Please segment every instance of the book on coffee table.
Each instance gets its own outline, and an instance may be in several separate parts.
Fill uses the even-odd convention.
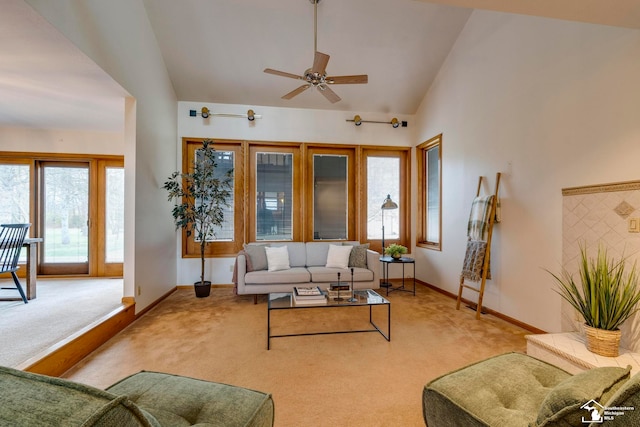
[[[318,286],[311,287],[307,287],[295,286],[293,291],[294,296],[300,299],[324,299],[324,294]]]
[[[294,287],[294,292],[292,292],[292,296],[294,301],[296,305],[315,305],[326,304],[327,300],[325,294],[320,291],[320,295],[311,295],[313,296],[305,295],[298,295],[298,294]]]

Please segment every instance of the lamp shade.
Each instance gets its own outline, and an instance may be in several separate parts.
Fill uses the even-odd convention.
[[[381,207],[381,209],[386,210],[396,209],[399,207],[398,206],[390,197],[390,195],[387,195],[386,199],[385,199],[383,204]]]

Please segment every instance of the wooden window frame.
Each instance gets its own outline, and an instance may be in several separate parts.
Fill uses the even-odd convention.
[[[245,227],[241,226],[244,221],[245,203],[244,172],[245,168],[244,157],[244,145],[241,141],[213,139],[215,151],[234,151],[234,237],[232,241],[211,242],[206,245],[205,252],[205,257],[224,257],[235,256],[242,248]],[[187,172],[192,168],[195,151],[202,147],[203,138],[183,138],[182,171]],[[194,241],[194,236],[187,236],[187,231],[182,229],[182,258],[200,258],[200,244]]]
[[[40,173],[42,164],[49,162],[61,165],[68,163],[87,163],[89,167],[89,194],[90,242],[90,254],[88,262],[88,273],[75,273],[68,271],[58,275],[55,269],[42,269],[41,262],[42,248],[39,244],[37,274],[41,276],[54,275],[62,277],[80,276],[85,277],[121,277],[122,263],[115,263],[109,268],[102,267],[99,256],[105,249],[96,249],[104,239],[99,236],[99,230],[103,230],[104,212],[100,210],[100,194],[104,189],[100,187],[104,181],[99,178],[104,172],[104,165],[124,167],[124,157],[116,155],[53,153],[31,152],[0,152],[0,163],[7,164],[24,164],[30,166],[30,206],[29,221],[31,225],[29,232],[29,237],[41,237],[42,229],[38,212],[41,202],[41,192]],[[24,277],[25,268],[21,268],[18,272],[19,276]]]
[[[318,145],[307,145],[305,152],[306,157],[304,186],[305,190],[304,196],[306,201],[303,209],[306,218],[304,236],[306,241],[310,242],[317,241],[344,241],[357,240],[358,232],[356,225],[356,205],[358,175],[356,169],[357,146],[333,145],[326,144]],[[346,239],[323,239],[319,240],[314,238],[314,209],[313,196],[314,192],[313,173],[313,165],[314,155],[343,155],[347,156],[347,198],[348,202],[347,207],[347,235]]]
[[[443,238],[442,233],[442,133],[436,136],[420,144],[416,148],[416,156],[418,172],[417,182],[418,200],[418,224],[416,238],[416,246],[438,251],[442,251],[442,242]],[[439,149],[438,153],[439,157],[439,191],[440,197],[438,209],[439,209],[439,242],[431,242],[427,240],[427,226],[428,193],[426,184],[427,178],[427,163],[425,157],[428,151],[437,146]]]
[[[368,173],[367,168],[369,157],[395,157],[399,158],[400,164],[400,174],[399,178],[400,200],[394,200],[398,205],[400,222],[399,227],[399,239],[390,239],[385,236],[385,244],[390,244],[395,243],[410,247],[410,222],[411,224],[410,194],[411,158],[410,160],[411,147],[389,147],[367,146],[361,148],[361,155],[359,160],[360,166],[360,178],[361,188],[359,202],[360,225],[359,234],[361,237],[361,242],[366,242],[370,243],[370,249],[374,250],[382,254],[382,243],[381,239],[367,239],[367,223],[366,219],[367,211],[368,180],[367,177]],[[380,199],[381,206],[386,195],[382,195]]]

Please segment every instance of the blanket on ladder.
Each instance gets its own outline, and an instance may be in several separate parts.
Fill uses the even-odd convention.
[[[468,225],[467,234],[470,239],[476,241],[486,241],[486,235],[488,230],[490,217],[491,205],[494,196],[480,196],[473,199]]]
[[[487,246],[487,242],[478,240],[468,240],[461,275],[466,279],[476,282],[480,281],[482,277],[482,272]],[[487,279],[491,279],[490,269],[487,265]]]

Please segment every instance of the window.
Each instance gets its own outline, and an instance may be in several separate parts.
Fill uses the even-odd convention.
[[[248,234],[248,241],[302,241],[302,212],[300,208],[302,199],[301,190],[301,178],[300,149],[299,144],[291,143],[273,144],[249,143],[249,202],[248,216],[245,222]]]
[[[419,224],[417,238],[417,245],[423,247],[432,249],[441,250],[442,211],[441,194],[441,151],[442,135],[439,135],[417,146],[418,182],[419,208]]]
[[[347,156],[341,155],[324,155],[318,154],[313,156],[313,230],[314,240],[346,240],[348,232],[347,224],[348,218],[347,209],[349,193],[347,183],[348,169]]]
[[[14,163],[12,164],[0,164],[0,186],[3,196],[3,203],[0,204],[0,223],[30,223],[30,207],[29,202],[31,193],[30,174],[30,164],[24,164]]]
[[[363,161],[365,166],[361,175],[365,190],[361,206],[362,218],[361,235],[371,243],[371,248],[382,253],[383,226],[385,246],[394,243],[409,245],[409,184],[408,180],[410,175],[409,155],[409,149],[391,149],[387,148],[368,148],[363,151]],[[380,209],[388,195],[399,207],[396,209]]]
[[[120,167],[107,167],[105,170],[106,180],[105,209],[105,216],[106,220],[104,225],[105,241],[105,263],[122,263],[124,259],[124,168]]]
[[[205,249],[205,256],[233,256],[242,248],[244,228],[242,225],[244,221],[243,214],[244,199],[243,178],[243,151],[241,142],[215,140],[213,146],[217,153],[216,164],[217,162],[216,175],[222,178],[229,170],[233,170],[234,181],[233,186],[233,198],[228,201],[229,205],[224,207],[224,224],[214,230],[214,235],[210,237],[210,242]],[[183,141],[183,171],[190,171],[198,153],[198,149],[202,147],[202,139],[185,139]],[[188,236],[184,229],[182,235],[182,257],[200,257],[200,247],[194,236]]]
[[[307,219],[305,236],[307,241],[322,240],[356,240],[355,214],[356,199],[355,184],[355,148],[322,147],[312,146],[307,149],[306,184],[306,196],[305,210]]]

